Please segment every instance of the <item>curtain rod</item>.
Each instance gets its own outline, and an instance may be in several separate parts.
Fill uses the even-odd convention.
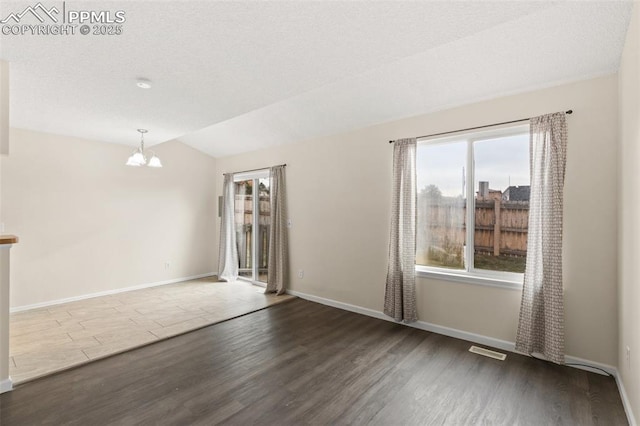
[[[287,164],[285,163],[286,164],[282,164],[274,166],[259,168],[247,170],[240,171],[228,173],[223,173],[223,175],[233,174],[244,173],[261,170],[266,170],[271,168],[272,167],[277,167],[279,166],[286,167]]]
[[[425,138],[450,134],[460,132],[479,129],[496,126],[501,125],[510,124],[529,120],[532,118],[526,118],[498,123],[467,128],[444,132],[427,135],[421,136],[416,137],[416,139],[420,139]],[[571,110],[567,110],[564,114],[571,114],[574,112]],[[389,143],[393,143],[394,141],[390,139]]]

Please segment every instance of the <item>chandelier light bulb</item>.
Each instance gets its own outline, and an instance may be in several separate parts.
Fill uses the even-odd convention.
[[[141,136],[140,148],[136,149],[128,159],[125,165],[137,167],[147,165],[145,166],[156,168],[161,168],[162,164],[159,158],[151,151],[151,157],[148,162],[145,155],[144,144],[144,134],[148,132],[146,129],[137,129]]]

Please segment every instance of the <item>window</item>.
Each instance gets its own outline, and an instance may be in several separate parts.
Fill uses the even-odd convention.
[[[416,265],[418,273],[437,274],[442,278],[463,279],[501,285],[517,283],[521,284],[526,260],[530,181],[529,170],[529,125],[498,128],[443,138],[418,140],[416,157],[417,193]]]

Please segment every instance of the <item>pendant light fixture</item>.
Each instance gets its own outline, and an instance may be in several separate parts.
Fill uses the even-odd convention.
[[[147,160],[145,153],[144,146],[144,134],[149,131],[145,129],[137,129],[141,136],[140,148],[136,149],[128,159],[126,165],[131,166],[137,167],[141,166],[145,166],[157,168],[161,168],[162,164],[159,158],[155,155],[153,151],[147,151],[151,156],[151,158]]]

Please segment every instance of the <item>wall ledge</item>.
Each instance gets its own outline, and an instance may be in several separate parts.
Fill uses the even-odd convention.
[[[13,235],[0,235],[0,245],[10,245],[15,244],[19,242],[19,238],[17,236]]]

